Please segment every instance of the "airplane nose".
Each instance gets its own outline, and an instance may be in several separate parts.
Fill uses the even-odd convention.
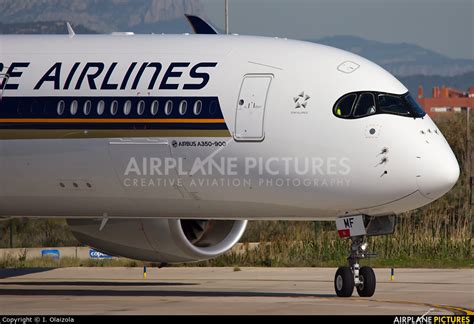
[[[421,156],[417,156],[418,164],[417,184],[420,192],[426,197],[433,200],[439,198],[449,191],[456,183],[459,177],[460,173],[459,165],[454,154],[449,146],[447,144],[440,148],[431,148]]]

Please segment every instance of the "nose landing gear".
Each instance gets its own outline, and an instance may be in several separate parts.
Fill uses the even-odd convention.
[[[367,266],[360,267],[358,260],[376,256],[375,254],[367,252],[368,244],[363,240],[367,236],[373,236],[393,234],[396,222],[395,215],[389,215],[376,217],[372,217],[365,215],[357,215],[348,217],[340,218],[336,220],[339,236],[345,238],[350,238],[352,242],[350,254],[348,258],[349,266],[343,267],[339,267],[334,278],[334,285],[336,293],[338,297],[351,297],[355,286],[360,297],[370,297],[374,295],[376,287],[376,279],[375,274],[372,268]]]
[[[349,267],[339,267],[335,275],[334,284],[337,296],[342,297],[351,297],[355,286],[360,297],[370,297],[374,294],[376,286],[376,279],[375,274],[372,268],[365,266],[360,268],[359,259],[371,257],[376,255],[365,252],[367,248],[367,243],[363,243],[363,237],[360,236],[351,238],[352,242],[350,256],[348,257]]]

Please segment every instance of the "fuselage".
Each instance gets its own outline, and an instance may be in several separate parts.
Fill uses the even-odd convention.
[[[375,64],[356,55],[330,47],[305,42],[258,37],[203,35],[0,36],[0,66],[9,79],[3,79],[0,109],[0,216],[53,217],[146,217],[216,219],[328,219],[350,214],[380,215],[407,211],[427,204],[448,192],[458,178],[459,168],[455,157],[440,131],[427,115],[412,116],[389,113],[372,113],[354,118],[340,118],[337,104],[345,95],[354,93],[354,110],[365,93],[373,98],[378,111],[380,94],[405,95],[408,91],[397,79]]]

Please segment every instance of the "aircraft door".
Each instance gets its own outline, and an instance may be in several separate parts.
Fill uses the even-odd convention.
[[[3,93],[9,78],[7,74],[0,74],[0,101],[1,101],[3,97]]]
[[[264,121],[266,104],[269,90],[273,76],[269,74],[249,74],[244,77],[241,87],[238,99],[236,113],[234,137],[235,141],[263,141],[265,136],[264,129]]]

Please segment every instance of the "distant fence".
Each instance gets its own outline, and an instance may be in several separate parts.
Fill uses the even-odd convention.
[[[42,248],[22,248],[0,249],[0,258],[4,258],[8,256],[16,258],[22,258],[28,260],[39,258],[49,258],[58,259],[66,257],[71,258],[76,258],[85,260],[88,259],[92,259],[111,258],[111,256],[106,255],[89,247],[56,247],[52,248],[48,247]]]
[[[25,260],[29,260],[39,258],[51,258],[58,259],[66,257],[71,258],[75,258],[83,260],[92,259],[108,259],[113,258],[113,256],[108,255],[89,247],[44,247],[42,248],[12,248],[0,249],[0,258],[4,258],[8,256],[16,258],[21,258]],[[231,250],[231,252],[238,253],[243,253],[246,251],[255,249],[259,243],[237,243]]]

